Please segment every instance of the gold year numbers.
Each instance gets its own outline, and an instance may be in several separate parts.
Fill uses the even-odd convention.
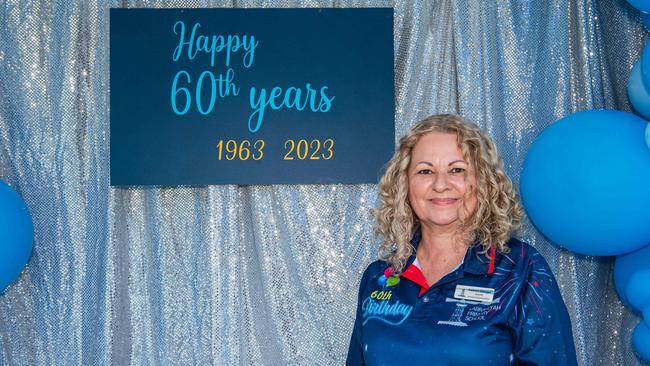
[[[220,140],[217,144],[218,156],[218,160],[223,160],[223,159],[231,161],[234,160],[246,161],[250,159],[257,161],[261,160],[264,155],[264,151],[263,151],[265,144],[264,140],[256,140],[252,142],[248,140],[237,141],[232,139],[228,140]]]
[[[283,160],[329,160],[333,157],[334,151],[334,139],[327,139],[323,141],[316,139],[309,141],[305,139],[295,140],[289,139],[284,142],[285,154]]]

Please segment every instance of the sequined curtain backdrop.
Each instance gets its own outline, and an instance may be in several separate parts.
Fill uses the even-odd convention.
[[[623,0],[473,1],[136,1],[90,2],[6,1],[0,4],[0,177],[21,193],[31,210],[35,227],[35,250],[26,272],[0,299],[0,365],[185,365],[194,364],[237,365],[343,365],[353,320],[357,287],[361,272],[377,255],[369,211],[376,203],[376,185],[231,186],[113,189],[109,187],[109,7],[350,7],[391,6],[395,8],[396,135],[400,136],[411,123],[432,113],[458,112],[486,127],[498,143],[511,176],[517,183],[524,155],[534,138],[557,118],[579,110],[603,107],[629,109],[624,91],[627,75],[647,39],[638,13]],[[576,256],[551,245],[528,224],[521,236],[543,252],[557,276],[572,319],[580,365],[638,365],[630,345],[630,334],[639,319],[621,305],[612,287],[612,259]]]

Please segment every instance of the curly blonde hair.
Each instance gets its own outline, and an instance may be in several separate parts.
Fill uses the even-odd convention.
[[[379,251],[379,258],[389,263],[397,274],[402,272],[409,257],[415,252],[410,242],[412,236],[419,226],[419,221],[409,203],[408,194],[409,184],[407,171],[410,164],[412,150],[421,136],[434,132],[455,134],[464,158],[474,172],[476,179],[476,187],[469,187],[476,194],[477,204],[475,211],[461,223],[460,229],[469,242],[476,240],[482,244],[485,255],[492,246],[501,252],[508,252],[507,243],[511,236],[521,225],[523,210],[511,180],[505,174],[502,160],[492,139],[478,126],[457,115],[433,115],[413,125],[400,140],[394,155],[387,166],[386,171],[379,184],[380,205],[374,212],[376,220],[376,233],[383,238]]]

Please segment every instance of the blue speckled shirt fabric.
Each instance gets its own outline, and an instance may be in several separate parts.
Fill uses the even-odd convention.
[[[402,274],[396,285],[393,280],[386,284],[381,278],[389,264],[377,260],[367,268],[361,281],[357,314],[347,359],[347,365],[552,365],[556,366],[577,365],[570,320],[554,277],[543,257],[533,247],[512,238],[509,243],[510,253],[496,253],[493,273],[488,273],[490,259],[479,253],[481,246],[475,245],[470,247],[461,265],[422,293],[419,285]],[[495,290],[492,299],[479,301],[460,298],[455,292],[458,285]],[[419,233],[412,239],[415,247],[419,241]],[[407,264],[407,268],[414,262],[414,255]]]

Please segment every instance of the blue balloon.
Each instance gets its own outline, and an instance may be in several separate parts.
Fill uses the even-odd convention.
[[[632,69],[628,80],[627,89],[629,100],[635,110],[645,118],[650,119],[650,94],[642,81],[640,63],[636,62]]]
[[[19,276],[28,261],[32,251],[33,245],[33,226],[30,214],[25,204],[17,193],[9,186],[0,180],[0,295]]]
[[[650,42],[648,42],[644,48],[641,55],[640,63],[641,73],[642,79],[646,89],[650,91]]]
[[[649,13],[650,11],[650,1],[646,0],[628,0],[628,1],[631,5],[637,9],[642,12]]]
[[[647,147],[650,149],[650,122],[646,127],[645,134],[645,138]]]
[[[650,360],[650,328],[648,328],[644,322],[640,322],[635,328],[632,337],[632,342],[636,350],[641,357],[645,360]]]
[[[624,304],[630,306],[630,303],[627,297],[626,291],[631,278],[637,272],[650,270],[650,244],[636,251],[624,255],[620,255],[616,257],[614,269],[614,281],[616,290]]]
[[[640,248],[650,243],[650,228],[648,217],[650,206],[650,151],[645,142],[646,121],[632,114],[614,110],[589,110],[570,115],[556,122],[544,130],[531,145],[524,162],[520,182],[522,200],[529,217],[540,232],[553,242],[577,253],[602,256],[623,254]]]
[[[638,271],[632,274],[626,287],[626,291],[625,292],[630,305],[634,310],[641,312],[647,304],[650,305],[650,269],[648,270],[644,270]]]
[[[650,304],[647,304],[644,309],[643,312],[643,316],[646,327],[649,327],[650,329]]]

